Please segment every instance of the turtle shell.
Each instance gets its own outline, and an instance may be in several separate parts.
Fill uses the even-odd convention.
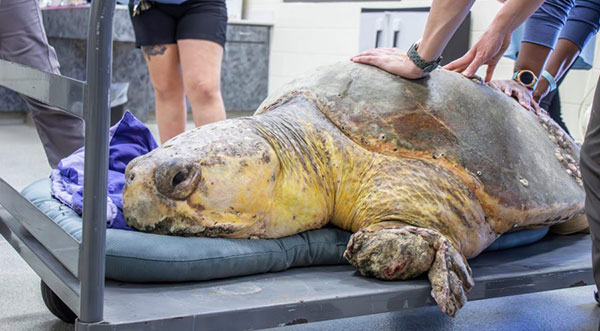
[[[496,210],[486,214],[501,218],[501,209],[520,212],[522,220],[513,226],[535,223],[527,220],[529,211],[537,210],[536,222],[555,222],[582,212],[584,197],[578,165],[579,146],[546,116],[524,110],[515,100],[488,86],[443,69],[435,70],[427,79],[407,80],[374,67],[346,62],[323,67],[289,83],[263,103],[256,114],[275,109],[286,99],[301,96],[315,102],[322,113],[349,138],[366,149],[387,155],[428,159],[454,169],[479,195],[480,200],[485,196],[484,208]],[[549,219],[540,220],[542,214]],[[544,209],[553,211],[544,214]]]

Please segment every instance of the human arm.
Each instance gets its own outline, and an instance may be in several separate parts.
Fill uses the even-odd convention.
[[[440,0],[434,0],[431,9],[425,28],[423,35],[419,44],[418,53],[425,61],[431,61],[440,57],[447,44],[467,15],[475,0],[460,0],[456,1]]]
[[[551,53],[557,54],[552,51],[555,47],[559,34],[565,26],[565,22],[574,5],[574,0],[547,0],[528,20],[525,25],[525,30],[518,57],[514,69],[514,73],[523,70],[529,70],[533,72],[538,79],[538,84],[543,81],[547,83],[541,76],[542,72],[545,68],[547,59]],[[532,93],[529,93],[528,97],[532,97]],[[527,104],[531,101],[527,99]]]
[[[557,82],[567,71],[580,53],[580,50],[578,46],[572,42],[566,39],[559,39],[556,48],[552,53],[545,68],[545,69]],[[538,84],[533,94],[533,98],[537,103],[551,91],[550,84],[545,78],[540,77]]]
[[[490,81],[497,64],[507,47],[510,39],[510,34],[534,12],[545,0],[508,0],[495,17],[487,30],[469,51],[462,57],[452,62],[444,67],[445,69],[459,72],[468,77],[472,77],[480,66],[486,64],[488,65],[485,81]]]
[[[569,15],[566,23],[560,34],[558,42],[555,50],[552,54],[546,66],[546,70],[554,79],[557,83],[564,76],[590,39],[594,35],[597,33],[600,25],[600,0],[577,0]],[[550,90],[550,83],[545,79],[541,77],[534,94],[534,99],[541,100]]]
[[[426,61],[432,61],[438,58],[442,53],[448,42],[468,13],[475,0],[433,0],[430,12],[422,38],[417,51],[420,57]],[[406,53],[397,49],[372,49],[353,56],[351,60],[355,62],[374,65],[399,76],[411,79],[415,79],[427,75],[411,61],[406,55]]]
[[[527,21],[525,26],[518,58],[515,64],[514,72],[524,69],[533,71],[536,76],[539,77],[544,67],[546,61],[550,53],[556,45],[559,34],[565,25],[568,16],[574,5],[574,0],[546,0],[539,9],[535,11]]]
[[[531,70],[539,78],[547,58],[551,50],[551,48],[537,44],[522,41],[517,59],[515,63],[514,71],[516,72],[520,70]],[[490,82],[490,85],[496,87],[507,95],[516,99],[525,109],[529,110],[533,107],[536,112],[540,110],[536,99],[535,101],[531,90],[513,79],[508,80],[494,80]]]
[[[514,68],[514,73],[524,70],[532,71],[535,76],[539,78],[548,57],[555,45],[559,34],[564,25],[570,10],[573,6],[573,0],[547,0],[527,21],[524,26],[524,31]],[[514,80],[500,80],[489,83],[509,95],[513,97],[526,109],[531,109],[531,105],[538,112],[538,105],[533,99],[532,90],[522,85]]]

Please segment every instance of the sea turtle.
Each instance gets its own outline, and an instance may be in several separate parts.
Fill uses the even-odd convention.
[[[473,282],[467,259],[476,256],[502,234],[515,229],[535,225],[550,225],[571,219],[583,213],[584,193],[577,163],[579,147],[546,115],[525,111],[513,100],[496,90],[452,72],[436,69],[429,78],[412,81],[403,79],[373,67],[351,63],[340,63],[320,68],[289,84],[262,104],[254,116],[232,119],[203,126],[177,136],[150,153],[134,160],[127,167],[124,194],[124,211],[127,223],[139,230],[165,234],[236,238],[276,238],[322,227],[328,222],[353,233],[344,255],[363,275],[386,279],[408,279],[428,271],[433,296],[444,313],[453,316],[464,303]]]

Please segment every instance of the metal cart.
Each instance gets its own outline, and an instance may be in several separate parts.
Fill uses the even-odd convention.
[[[87,52],[87,82],[80,81],[0,60],[0,84],[18,92],[63,109],[84,119],[86,123],[85,142],[85,173],[94,176],[85,176],[84,191],[83,238],[80,244],[0,178],[0,232],[42,280],[42,293],[47,306],[55,315],[64,320],[75,320],[76,330],[227,330],[256,329],[400,310],[435,304],[429,295],[430,285],[425,278],[401,282],[386,282],[360,277],[351,266],[323,266],[292,269],[284,272],[202,282],[155,284],[136,284],[105,281],[105,253],[108,140],[112,51],[112,25],[115,1],[94,0],[91,5]],[[476,284],[469,296],[471,300],[548,290],[593,283],[591,270],[590,241],[586,234],[563,237],[548,237],[537,244],[515,250],[486,253],[470,261]]]

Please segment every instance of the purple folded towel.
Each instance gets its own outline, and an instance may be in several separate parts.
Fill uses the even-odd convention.
[[[107,227],[112,228],[134,230],[126,225],[122,210],[122,195],[125,178],[124,174],[127,164],[136,157],[143,155],[156,148],[157,144],[148,128],[134,116],[130,112],[126,112],[121,120],[109,130],[109,159],[108,182],[107,213]],[[57,168],[51,172],[51,188],[53,196],[81,215],[83,207],[84,157],[84,148],[82,147],[69,156],[61,160]]]

